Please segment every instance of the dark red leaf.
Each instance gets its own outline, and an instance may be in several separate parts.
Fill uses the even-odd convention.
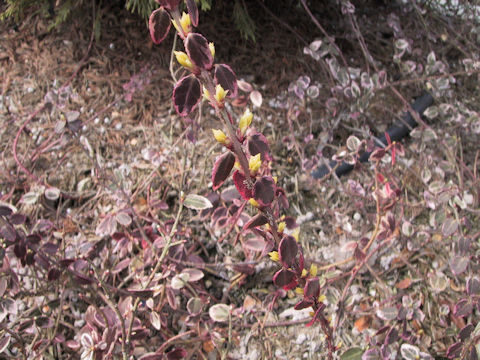
[[[262,161],[271,161],[272,159],[269,152],[269,148],[268,143],[264,135],[260,133],[256,133],[248,137],[248,148],[250,155],[254,156],[260,153]]]
[[[292,283],[295,279],[295,273],[290,270],[281,268],[273,277],[273,281],[276,286],[283,287],[288,285]]]
[[[398,330],[397,332],[396,328],[393,327],[391,328],[390,328],[385,338],[384,342],[387,346],[388,345],[392,344],[398,340]]]
[[[320,285],[318,277],[314,277],[308,279],[304,288],[304,294],[305,298],[318,298],[320,291]]]
[[[354,256],[357,262],[361,262],[364,258],[365,260],[366,255],[359,247],[358,245],[357,245],[354,250]]]
[[[75,262],[75,259],[67,258],[63,259],[62,258],[59,262],[61,266],[65,268],[66,267],[67,267],[74,262]]]
[[[52,255],[56,254],[56,253],[58,250],[59,246],[53,243],[49,242],[50,243],[45,243],[41,248],[41,250],[47,254]]]
[[[187,351],[182,348],[178,348],[166,353],[166,355],[168,360],[177,360],[182,359],[187,356]]]
[[[188,12],[192,25],[196,27],[198,26],[198,19],[199,17],[198,8],[195,0],[186,0],[186,4]]]
[[[480,294],[480,282],[478,278],[474,277],[468,279],[466,288],[467,290],[467,294],[471,296],[478,295]]]
[[[309,300],[303,299],[303,300],[296,304],[294,308],[296,310],[301,310],[309,307],[313,305],[313,300]]]
[[[198,67],[207,70],[211,70],[213,63],[213,59],[208,42],[206,38],[200,34],[196,33],[189,33],[185,41],[185,47],[187,54],[192,62],[194,64]]]
[[[1,229],[0,231],[0,235],[6,240],[11,243],[15,242],[17,235],[15,228],[9,224],[5,224]]]
[[[469,323],[461,329],[459,333],[459,337],[461,341],[464,341],[469,338],[475,327],[474,328],[473,324]]]
[[[238,88],[236,76],[233,70],[227,65],[225,64],[215,65],[215,73],[214,75],[216,84],[220,84],[224,90],[228,90],[227,97],[233,98],[237,96],[238,92]]]
[[[26,237],[26,243],[29,245],[34,245],[38,244],[41,240],[41,236],[37,234],[31,234]]]
[[[61,271],[59,269],[55,268],[52,267],[48,272],[48,273],[47,277],[49,281],[53,281],[58,279],[60,277],[61,273]]]
[[[272,177],[267,176],[263,176],[255,182],[253,192],[253,196],[256,201],[262,206],[269,206],[274,199],[275,193],[275,183]]]
[[[178,6],[181,0],[154,0],[163,7],[169,10],[174,10],[179,7]]]
[[[149,29],[152,40],[155,44],[160,44],[164,40],[168,33],[171,25],[171,21],[170,16],[166,10],[162,7],[161,7],[151,13],[149,20]]]
[[[285,193],[284,189],[277,187],[276,190],[276,194],[277,200],[280,206],[284,209],[288,209],[289,207],[289,203]],[[296,223],[293,227],[287,222],[287,228],[291,229],[292,228],[297,227]],[[292,221],[295,222],[295,220]]]
[[[385,154],[385,150],[382,148],[376,148],[371,154],[369,158],[370,161],[378,161],[382,159]]]
[[[21,241],[14,245],[14,253],[17,258],[22,259],[25,257],[26,253],[26,247],[23,241]]]
[[[241,172],[237,170],[233,173],[233,177],[234,183],[237,189],[237,190],[242,197],[243,199],[248,200],[253,197],[252,196],[252,189],[247,188],[247,183],[245,175]]]
[[[261,226],[267,223],[269,221],[268,220],[263,214],[259,213],[251,218],[245,225],[243,228],[244,231],[255,227]]]
[[[315,313],[312,319],[306,326],[309,327],[314,324],[320,315],[323,310],[324,310],[325,306],[326,305],[322,303],[315,312]]]
[[[468,356],[467,360],[478,360],[478,356],[477,351],[475,346],[471,346],[470,352]]]
[[[201,88],[200,83],[196,77],[192,75],[189,75],[179,80],[174,89],[173,94],[173,100],[177,113],[181,116],[186,116],[190,114],[196,107],[201,97]]]
[[[85,275],[81,273],[74,270],[71,270],[72,273],[74,277],[75,282],[80,285],[88,285],[92,283],[93,281],[92,279]]]
[[[227,152],[219,156],[216,160],[213,168],[212,175],[212,189],[217,190],[224,182],[228,177],[234,165],[235,161],[235,156],[229,150]]]
[[[279,245],[279,250],[280,260],[285,267],[291,267],[294,262],[296,256],[298,251],[298,245],[295,239],[291,236],[285,235],[282,239]]]
[[[50,266],[50,262],[48,258],[44,255],[40,253],[35,253],[34,256],[34,260],[42,267],[46,270],[49,270]],[[33,254],[29,252],[29,254],[27,255],[27,259],[28,257],[28,255],[31,254]]]

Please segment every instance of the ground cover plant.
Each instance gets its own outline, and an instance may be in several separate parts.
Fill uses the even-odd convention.
[[[1,180],[0,231],[2,242],[0,356],[7,358],[238,359],[278,358],[345,359],[478,359],[480,277],[478,273],[479,201],[478,171],[480,120],[478,113],[478,9],[469,3],[399,2],[389,3],[336,1],[314,4],[304,0],[275,7],[255,1],[266,17],[256,19],[258,49],[248,42],[231,56],[230,19],[199,13],[196,1],[162,0],[150,17],[148,29],[106,11],[105,26],[126,34],[120,40],[111,31],[102,42],[96,35],[97,3],[86,6],[92,26],[76,38],[44,35],[47,24],[38,19],[35,25],[14,30],[3,24],[1,52],[3,86],[1,96],[3,173]],[[375,140],[407,110],[419,125],[404,144],[385,137],[387,146]],[[356,170],[338,179],[333,168],[322,180],[313,179],[311,171],[333,159],[353,164]],[[412,100],[427,90],[436,100],[421,117],[411,109]],[[46,54],[59,47],[54,66],[45,62]],[[358,161],[364,152],[372,152],[368,163]],[[277,35],[281,27],[289,37]]]

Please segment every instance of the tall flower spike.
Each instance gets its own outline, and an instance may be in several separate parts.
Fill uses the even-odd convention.
[[[250,125],[252,121],[253,117],[253,115],[249,109],[250,108],[247,108],[244,113],[241,117],[239,121],[239,128],[242,135],[244,135],[247,129]]]

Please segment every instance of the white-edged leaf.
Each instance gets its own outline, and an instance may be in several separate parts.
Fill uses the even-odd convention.
[[[263,99],[261,94],[259,91],[255,90],[250,93],[250,99],[253,105],[257,107],[260,107],[262,104]]]
[[[403,359],[408,360],[418,360],[420,357],[420,352],[417,346],[405,343],[401,345],[400,351]]]
[[[132,219],[129,214],[123,211],[117,213],[115,218],[118,223],[126,227],[130,225],[132,223]]]
[[[217,322],[224,322],[228,321],[229,318],[230,308],[228,305],[224,304],[216,304],[209,308],[209,315],[211,319]]]
[[[58,188],[54,187],[50,187],[45,190],[44,194],[47,199],[53,201],[57,200],[60,196],[60,191]]]
[[[196,268],[187,268],[183,270],[182,269],[182,273],[185,273],[189,275],[188,282],[195,282],[200,280],[204,277],[204,273],[200,270]]]
[[[32,205],[36,203],[38,199],[39,195],[38,193],[34,192],[29,192],[25,194],[24,194],[21,199],[20,202],[26,205]]]
[[[152,325],[156,330],[160,330],[161,328],[161,321],[160,317],[158,313],[154,311],[151,311],[150,316],[150,321]]]
[[[205,197],[198,195],[194,194],[191,194],[187,195],[184,201],[184,206],[190,209],[197,210],[201,210],[213,207],[212,203]]]
[[[351,151],[357,151],[358,147],[360,146],[361,142],[356,136],[350,135],[352,136],[349,136],[346,142],[347,148]]]
[[[179,290],[183,288],[189,280],[190,276],[188,273],[181,273],[174,276],[171,281],[171,285],[172,289],[177,290]]]
[[[363,349],[358,347],[353,347],[355,348],[351,348],[344,352],[340,357],[341,360],[362,360]]]
[[[10,342],[11,336],[9,334],[5,334],[1,340],[0,341],[0,353],[4,352],[7,348]]]
[[[376,314],[380,319],[388,321],[396,318],[398,314],[398,309],[395,307],[384,307],[386,308],[378,309],[376,313]]]

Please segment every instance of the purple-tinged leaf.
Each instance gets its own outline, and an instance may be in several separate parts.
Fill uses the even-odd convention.
[[[465,317],[470,315],[473,309],[473,305],[466,299],[462,299],[456,303],[454,310],[454,315],[457,317]]]
[[[204,277],[204,273],[200,270],[196,268],[187,268],[182,270],[182,273],[186,273],[189,275],[188,282],[195,282],[200,280]]]
[[[176,110],[179,115],[184,117],[189,115],[196,107],[201,97],[201,88],[200,83],[196,77],[192,75],[189,75],[179,80],[174,89],[173,94],[173,99],[174,105]]]
[[[252,190],[253,189],[249,189],[248,186],[247,180],[244,174],[238,170],[233,173],[233,178],[235,186],[237,190],[242,197],[243,199],[248,200],[253,197]]]
[[[448,359],[454,359],[460,356],[463,346],[462,342],[457,342],[453,344],[447,349],[446,355]]]
[[[382,159],[385,154],[385,150],[382,148],[376,148],[370,155],[369,160],[372,161],[378,161]]]
[[[320,285],[318,277],[314,277],[308,279],[304,288],[304,296],[307,298],[318,298],[320,291]]]
[[[385,338],[384,343],[385,345],[389,345],[392,344],[397,341],[399,337],[398,334],[398,332],[393,326],[388,332]]]
[[[379,353],[377,349],[375,348],[371,349],[370,349],[364,352],[361,359],[364,360],[378,360],[379,358]]]
[[[6,240],[11,243],[15,242],[17,235],[15,228],[9,224],[5,224],[0,230],[0,235]]]
[[[214,76],[216,84],[220,84],[224,90],[228,90],[227,96],[231,98],[235,98],[238,93],[238,88],[236,75],[229,65],[224,64],[220,64],[215,66],[215,72]]]
[[[163,356],[164,355],[157,353],[152,352],[144,354],[137,359],[139,360],[162,360]]]
[[[287,235],[285,235],[282,239],[279,245],[279,252],[280,260],[285,267],[291,267],[295,260],[296,256],[298,252],[298,245],[294,237]]]
[[[450,259],[450,267],[454,275],[458,276],[459,275],[464,272],[467,268],[469,263],[469,259],[468,257],[458,256],[454,256],[454,257]]]
[[[117,224],[117,222],[114,216],[110,214],[107,214],[101,221],[98,225],[95,232],[97,236],[101,236],[102,237],[111,235],[116,232]]]
[[[388,321],[392,320],[396,318],[397,318],[398,313],[398,309],[395,307],[386,307],[384,308],[378,309],[376,312],[377,317],[378,317],[383,320]]]
[[[29,246],[38,244],[41,240],[41,236],[37,234],[31,234],[27,236],[25,240],[26,240],[27,245],[29,245]]]
[[[185,358],[187,355],[187,351],[182,348],[178,348],[166,353],[167,359],[168,360],[179,360]]]
[[[268,176],[263,176],[255,182],[253,192],[253,198],[262,206],[269,206],[274,199],[275,193],[275,183],[272,177]]]
[[[310,307],[314,304],[314,301],[312,300],[303,299],[294,306],[295,311],[296,310],[301,310]]]
[[[459,337],[461,341],[464,341],[469,338],[473,331],[475,327],[474,328],[473,324],[469,323],[461,329],[459,333]]]
[[[171,22],[170,16],[166,10],[162,7],[161,7],[152,12],[149,18],[149,29],[152,41],[157,45],[161,43],[167,35],[170,29],[172,23]]]
[[[265,240],[261,237],[253,237],[255,238],[250,238],[246,240],[245,239],[244,246],[249,250],[259,252],[264,250],[266,244]]]
[[[477,351],[475,346],[472,346],[470,350],[470,354],[469,352],[467,360],[478,360],[478,356]]]
[[[207,70],[211,70],[213,63],[213,58],[208,42],[206,38],[200,34],[196,33],[189,33],[185,41],[185,48],[188,56],[192,62],[194,64],[198,67]]]
[[[21,241],[14,245],[14,253],[17,258],[22,259],[25,257],[27,249],[23,241]]]
[[[177,9],[181,0],[154,0],[159,4],[166,9],[170,10],[174,10]]]
[[[252,135],[248,137],[248,149],[251,156],[254,156],[260,153],[262,161],[270,161],[273,159],[270,155],[270,151],[269,146],[267,140],[263,134],[257,132]]]
[[[243,231],[264,225],[268,223],[268,219],[262,213],[258,213],[258,214],[254,216],[244,225],[243,230]]]
[[[187,310],[191,316],[192,315],[195,316],[201,313],[203,308],[203,303],[201,299],[197,297],[192,297],[194,298],[190,298],[187,303]]]
[[[273,277],[273,281],[276,286],[283,287],[287,286],[293,282],[295,278],[295,273],[290,270],[281,268]]]
[[[198,25],[198,21],[199,17],[198,8],[195,0],[186,0],[186,4],[188,12],[191,22],[194,27],[197,27]]]
[[[27,219],[28,218],[24,215],[19,213],[15,213],[10,216],[10,222],[14,225],[21,225],[25,223]]]
[[[118,263],[111,271],[112,274],[117,274],[129,266],[132,260],[129,256]]]
[[[212,173],[212,189],[217,190],[224,182],[228,177],[234,165],[235,161],[235,156],[229,151],[228,151],[218,157],[215,162]]]
[[[55,255],[59,248],[60,247],[56,244],[49,242],[47,243],[45,243],[41,248],[41,250],[47,254],[51,255]]]
[[[251,84],[243,80],[238,80],[237,82],[239,89],[245,92],[249,93],[253,91],[253,88]]]
[[[9,334],[5,333],[3,337],[0,341],[0,353],[2,353],[7,349],[10,342],[11,336]]]
[[[88,285],[92,283],[93,281],[92,279],[85,275],[77,271],[73,270],[71,270],[72,275],[73,274],[75,282],[80,285]]]
[[[5,216],[3,217],[9,216],[13,212],[11,208],[7,206],[0,206],[0,216]]]
[[[480,282],[478,278],[477,277],[473,277],[468,279],[466,288],[467,290],[467,294],[471,296],[478,295],[480,294]]]

